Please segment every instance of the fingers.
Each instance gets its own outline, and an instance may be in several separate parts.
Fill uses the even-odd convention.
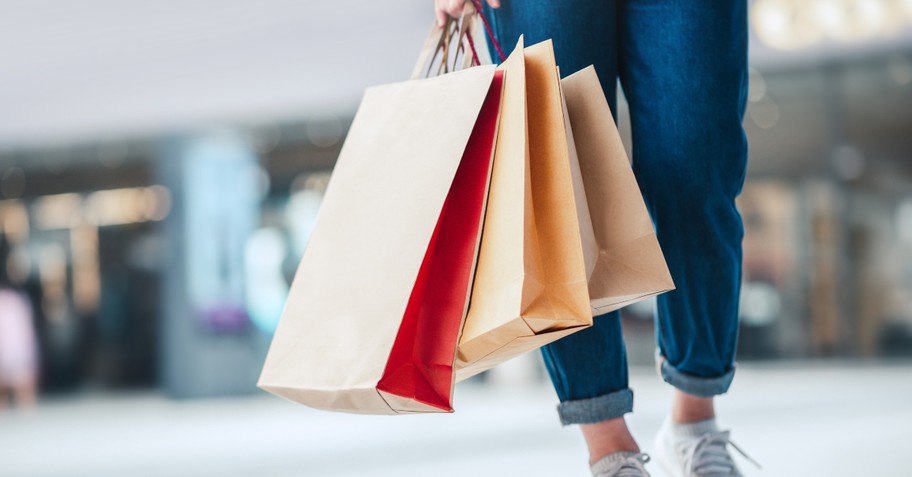
[[[435,0],[435,9],[436,19],[438,26],[442,27],[445,25],[447,17],[446,7],[445,2],[448,0]]]
[[[435,0],[435,6],[436,20],[439,26],[443,26],[445,24],[447,16],[458,18],[462,13],[465,1],[468,0]],[[499,0],[487,0],[487,4],[492,8],[499,8],[501,4]]]
[[[446,8],[447,13],[452,17],[457,18],[462,14],[463,7],[466,0],[446,0],[447,7]]]

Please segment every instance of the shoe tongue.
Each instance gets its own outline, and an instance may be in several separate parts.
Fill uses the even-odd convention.
[[[727,449],[728,439],[728,432],[722,432],[711,436],[707,434],[704,438],[709,440],[697,444],[704,444],[699,448],[695,448],[694,453],[690,458],[695,460],[692,465],[696,475],[703,477],[729,477],[739,475],[730,454]]]

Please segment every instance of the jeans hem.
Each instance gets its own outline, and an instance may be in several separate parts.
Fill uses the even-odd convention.
[[[621,417],[625,414],[633,411],[633,392],[629,388],[595,397],[561,402],[558,406],[558,413],[561,423],[565,426],[575,424],[590,424]]]
[[[690,375],[678,370],[668,363],[666,359],[660,357],[660,373],[663,380],[674,387],[688,394],[700,397],[711,397],[723,394],[727,392],[733,380],[735,372],[736,364],[732,366],[732,369],[720,376],[707,378]]]

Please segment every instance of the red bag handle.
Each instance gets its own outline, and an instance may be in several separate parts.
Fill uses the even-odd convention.
[[[497,52],[501,62],[506,60],[506,57],[500,45],[495,36],[488,20],[484,14],[481,0],[472,0],[478,15],[481,19],[487,36]],[[479,64],[473,41],[470,34],[468,40],[477,65]]]

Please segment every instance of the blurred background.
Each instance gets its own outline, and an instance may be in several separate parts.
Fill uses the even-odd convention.
[[[432,0],[301,2],[0,0],[0,353],[25,355],[23,377],[0,397],[0,475],[414,475],[499,474],[522,468],[527,475],[586,474],[584,448],[574,430],[560,428],[551,408],[556,401],[535,353],[460,387],[465,413],[394,420],[319,413],[261,395],[254,384],[332,169],[364,87],[406,79],[432,20]],[[769,475],[912,475],[910,461],[870,442],[874,439],[912,440],[912,317],[912,0],[751,0],[750,104],[744,122],[750,141],[749,175],[739,204],[747,227],[739,361],[743,376],[722,403],[743,442],[768,464]],[[654,349],[651,302],[627,307],[623,316],[641,417],[631,417],[635,433],[645,441],[660,422],[668,394],[649,370]],[[849,409],[860,427],[847,442],[827,432]],[[834,450],[877,453],[876,472]],[[776,437],[791,424],[793,442]],[[630,138],[621,102],[621,133]],[[350,461],[359,454],[376,464]]]

